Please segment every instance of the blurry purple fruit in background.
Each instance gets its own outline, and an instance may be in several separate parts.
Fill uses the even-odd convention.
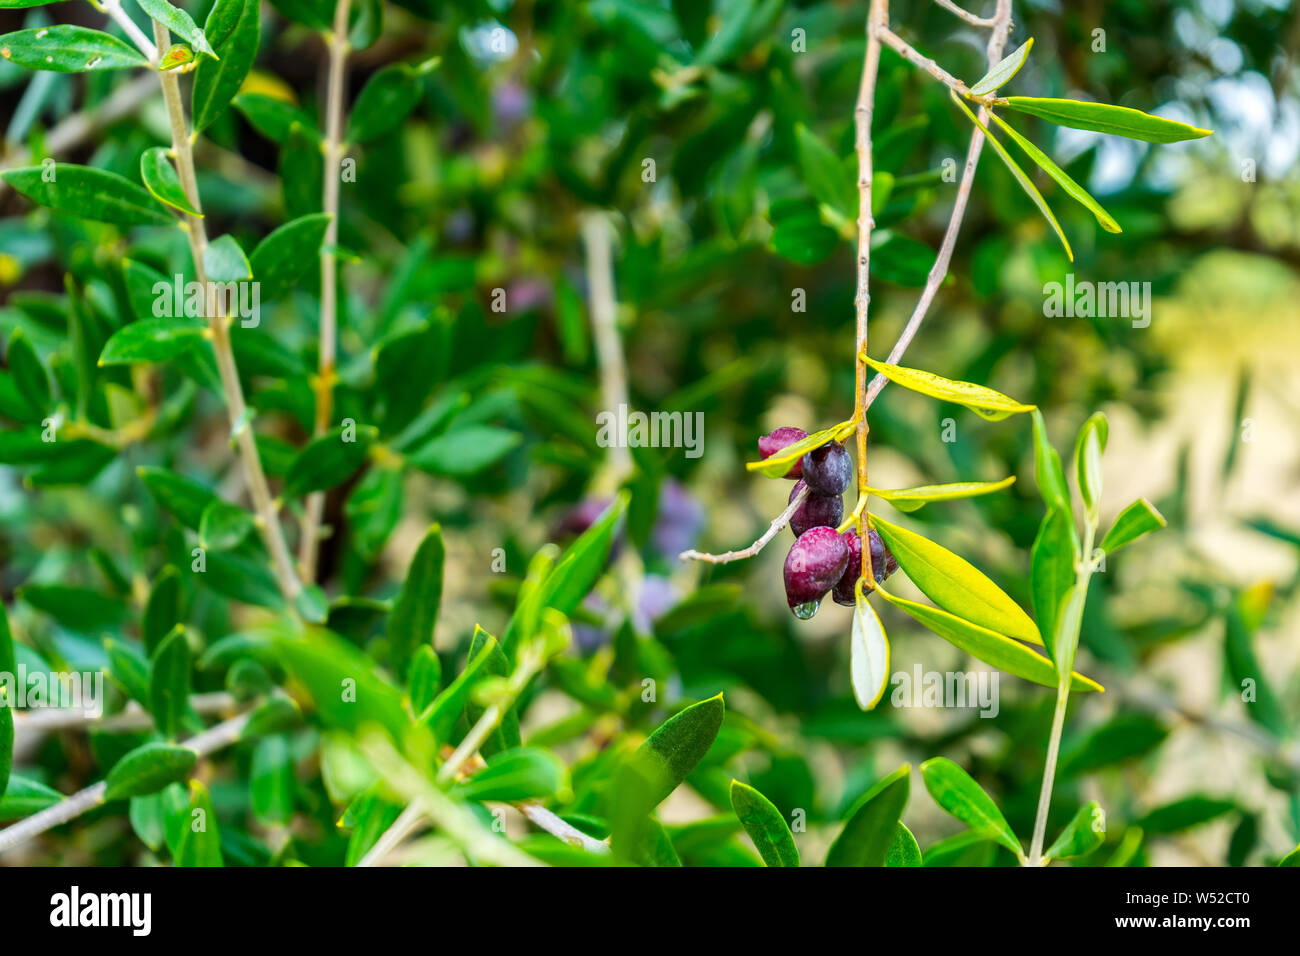
[[[671,478],[666,478],[660,486],[657,517],[651,535],[651,544],[664,559],[675,561],[681,552],[694,547],[704,526],[705,516],[703,507],[680,483]]]

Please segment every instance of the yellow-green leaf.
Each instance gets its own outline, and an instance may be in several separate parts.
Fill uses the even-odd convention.
[[[1050,176],[1073,198],[1092,212],[1101,226],[1110,233],[1121,233],[1121,228],[1100,203],[1077,183],[1046,154],[997,115],[990,113],[992,118],[1020,147],[1026,154]]]
[[[1014,160],[1009,153],[987,128],[955,93],[950,93],[951,97],[976,127],[983,131],[987,139],[1019,184],[1045,217],[1060,239],[1068,258],[1072,262],[1074,257],[1068,241],[1055,216],[1037,188]]]
[[[1166,526],[1167,521],[1146,499],[1141,498],[1129,505],[1116,519],[1114,523],[1103,539],[1100,546],[1103,551],[1110,554],[1139,537],[1149,532]]]
[[[964,559],[921,535],[872,515],[872,525],[892,552],[899,565],[918,588],[937,605],[983,628],[1026,642],[1041,645],[1043,641],[1038,629],[1022,608],[985,575]]]
[[[1018,642],[940,609],[934,608],[893,595],[878,586],[874,589],[891,603],[899,607],[939,636],[975,657],[1014,676],[1048,687],[1056,687],[1058,682],[1057,673],[1051,661]],[[1105,690],[1099,684],[1080,674],[1072,673],[1071,689],[1080,692]]]
[[[1037,406],[1023,404],[993,389],[972,383],[951,380],[926,371],[876,361],[864,355],[862,361],[894,383],[937,399],[963,405],[987,420],[995,421],[1002,420],[1012,414],[1033,411]],[[758,464],[766,465],[772,458]],[[751,462],[750,469],[755,467]]]
[[[1126,107],[1066,99],[1023,97],[1008,97],[1005,104],[1012,108],[1062,126],[1123,136],[1128,138],[1157,143],[1172,143],[1211,135],[1213,131],[1194,127],[1184,123],[1159,117]]]
[[[747,463],[747,469],[771,478],[782,478],[794,463],[806,453],[832,441],[843,441],[856,428],[856,422],[849,420],[811,434],[801,440],[786,447],[769,457],[760,461]]]
[[[902,489],[882,489],[868,488],[867,493],[888,502],[900,511],[909,512],[916,511],[930,501],[951,500],[973,497],[988,494],[1008,487],[1016,481],[1015,476],[1010,476],[998,482],[961,482],[919,486]]]

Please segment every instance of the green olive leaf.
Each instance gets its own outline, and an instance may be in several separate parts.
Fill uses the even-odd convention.
[[[1116,234],[1122,232],[1121,228],[1100,203],[1085,190],[1062,169],[1046,154],[1007,123],[999,116],[990,112],[991,117],[1020,147],[1024,152],[1052,178],[1073,198],[1092,212],[1100,225],[1107,231]]]
[[[187,747],[155,742],[150,742],[130,751],[115,764],[106,777],[104,800],[109,801],[156,793],[171,784],[186,779],[197,765],[197,754]]]
[[[161,208],[147,191],[117,174],[89,167],[65,163],[55,163],[48,168],[37,166],[5,170],[0,176],[18,192],[35,202],[71,216],[123,226],[174,224],[175,219]]]
[[[1090,854],[1105,842],[1105,813],[1097,802],[1093,801],[1081,807],[1056,839],[1044,853],[1044,861],[1077,858]]]
[[[887,856],[894,841],[901,814],[908,800],[910,788],[910,765],[905,764],[876,783],[855,803],[842,830],[830,847],[825,862],[826,866],[876,867],[885,865]]]
[[[986,629],[1033,644],[1043,644],[1043,639],[1034,623],[1019,605],[985,575],[962,558],[923,536],[872,515],[871,525],[880,535],[902,569],[919,589],[938,606]]]
[[[180,37],[197,52],[215,58],[217,55],[211,46],[203,30],[198,27],[188,13],[172,5],[165,0],[136,0],[137,5],[152,19]]]
[[[158,201],[191,215],[202,217],[201,213],[190,203],[182,187],[177,173],[168,156],[168,150],[162,147],[154,147],[141,154],[140,168],[142,180],[146,188]]]
[[[920,767],[927,790],[942,809],[968,825],[971,829],[1004,846],[1022,860],[1024,855],[1022,846],[995,802],[966,771],[947,758],[937,757],[923,762]]]
[[[868,494],[883,499],[901,511],[910,513],[915,511],[932,501],[952,500],[980,496],[1004,489],[1015,483],[1015,476],[1010,476],[998,482],[961,482],[919,486],[893,490],[870,488],[866,489]]]
[[[979,119],[955,93],[949,93],[952,99],[966,115],[974,125],[984,133],[986,138],[1015,179],[1046,219],[1057,235],[1066,253],[1068,259],[1073,262],[1073,253],[1068,241],[1058,221],[1038,189],[1013,159],[1010,154]]]
[[[1024,644],[970,622],[948,612],[893,595],[877,585],[875,591],[941,637],[980,660],[1013,675],[1043,686],[1055,688],[1058,683],[1057,671],[1051,660],[1033,651]],[[1102,686],[1082,675],[1073,672],[1071,686],[1074,691],[1102,691]]]
[[[1106,554],[1111,554],[1135,540],[1150,532],[1166,526],[1168,522],[1153,505],[1144,498],[1140,498],[1132,503],[1121,512],[1103,538],[1100,547]]]
[[[732,780],[730,790],[731,806],[767,866],[796,867],[800,865],[799,853],[789,826],[775,805],[756,789],[737,780]]]
[[[1208,136],[1213,132],[1125,107],[1066,99],[1013,96],[1006,99],[1005,104],[1009,107],[1062,126],[1116,135],[1154,143],[1171,143]]]
[[[26,69],[68,73],[148,67],[150,63],[139,51],[124,41],[104,32],[76,25],[61,24],[18,31],[0,36],[0,58]]]

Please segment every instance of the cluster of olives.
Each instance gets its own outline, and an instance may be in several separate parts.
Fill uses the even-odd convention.
[[[806,487],[809,494],[791,517],[790,526],[796,538],[784,562],[784,582],[788,605],[796,617],[807,620],[815,614],[825,594],[830,591],[838,604],[855,605],[855,585],[861,574],[862,543],[854,528],[839,534],[836,529],[843,517],[843,495],[852,478],[852,463],[848,451],[838,442],[829,442],[809,452],[786,473],[785,477],[796,481],[789,498],[790,503]],[[766,458],[807,437],[806,431],[793,427],[781,427],[758,439],[760,457]],[[897,569],[896,561],[875,530],[868,530],[872,568],[877,582],[882,582]]]

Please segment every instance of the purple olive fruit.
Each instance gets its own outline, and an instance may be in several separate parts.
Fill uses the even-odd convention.
[[[801,429],[795,427],[783,426],[758,439],[758,448],[761,458],[765,459],[780,451],[790,445],[807,437],[807,433]],[[798,480],[801,476],[802,460],[796,461],[784,477]]]
[[[861,541],[855,529],[849,529],[841,536],[845,541],[849,556],[846,570],[833,589],[833,598],[838,605],[855,606],[855,589],[856,583],[861,574]],[[898,567],[896,560],[875,530],[870,528],[868,536],[870,542],[873,574],[877,583],[883,583]]]
[[[814,614],[821,599],[843,575],[849,559],[848,547],[843,538],[832,527],[821,526],[808,529],[793,544],[786,558],[783,575],[788,604],[797,616],[805,620]]]
[[[841,496],[823,496],[810,492],[803,502],[790,518],[790,526],[796,538],[811,528],[821,526],[836,527],[842,519],[843,509],[843,501]],[[793,487],[788,501],[793,502],[795,498],[806,486],[804,481],[800,480]]]
[[[840,443],[830,442],[805,454],[801,463],[801,476],[813,492],[827,496],[837,496],[843,494],[852,479],[852,462],[848,452]]]

